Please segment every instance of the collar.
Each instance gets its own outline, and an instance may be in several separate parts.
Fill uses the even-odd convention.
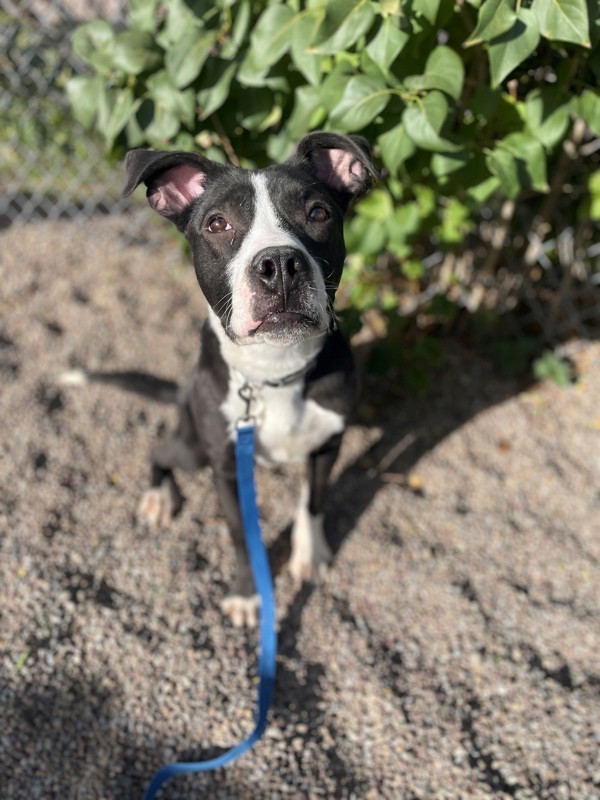
[[[265,380],[258,383],[258,386],[266,386],[276,388],[288,386],[298,381],[311,371],[314,366],[315,366],[317,358],[316,357],[312,359],[300,369],[281,378],[273,381],[269,380]],[[247,383],[254,383],[256,386],[256,382],[247,381]]]
[[[247,424],[253,419],[251,415],[251,410],[253,402],[257,399],[257,395],[260,389],[266,386],[273,388],[278,388],[288,386],[298,381],[308,373],[315,365],[317,358],[315,357],[302,368],[275,381],[250,381],[240,373],[238,373],[243,381],[242,386],[238,389],[238,394],[245,404],[245,412],[243,416],[238,419],[237,424]]]

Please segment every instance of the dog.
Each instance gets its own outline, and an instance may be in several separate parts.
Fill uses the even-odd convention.
[[[343,220],[351,205],[371,188],[378,176],[365,138],[318,131],[302,138],[292,156],[283,163],[252,171],[214,162],[198,153],[136,149],[126,155],[124,196],[129,196],[143,182],[150,207],[176,225],[189,243],[197,278],[209,309],[202,331],[199,362],[186,385],[178,391],[179,414],[177,426],[152,452],[151,486],[141,501],[137,515],[152,527],[166,525],[184,502],[173,471],[210,467],[237,557],[237,574],[230,592],[221,606],[236,627],[256,625],[258,605],[246,551],[237,492],[234,446],[236,423],[249,412],[255,422],[257,461],[273,465],[306,462],[306,474],[293,524],[289,570],[296,584],[317,579],[332,557],[324,532],[324,508],[329,477],[340,448],[342,434],[355,403],[356,383],[351,350],[336,325],[333,304],[345,261]],[[102,380],[98,372],[87,377]]]

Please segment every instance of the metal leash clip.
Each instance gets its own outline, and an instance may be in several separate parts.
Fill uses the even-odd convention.
[[[252,422],[253,418],[250,413],[252,403],[255,398],[255,392],[252,386],[246,381],[238,391],[238,395],[245,402],[245,411],[243,416],[238,419],[236,424],[239,428],[240,425],[246,425]]]

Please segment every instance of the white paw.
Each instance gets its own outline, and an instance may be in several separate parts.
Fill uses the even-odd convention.
[[[229,618],[234,626],[239,628],[243,627],[254,628],[258,625],[258,614],[260,606],[260,601],[258,595],[244,596],[233,595],[225,598],[221,604],[222,613]]]
[[[300,587],[304,582],[318,582],[324,579],[327,573],[327,568],[332,559],[332,554],[324,534],[323,515],[314,516],[304,507],[300,505],[292,532],[292,551],[288,568],[296,586]]]
[[[170,491],[167,486],[163,486],[147,490],[144,494],[138,506],[136,516],[139,521],[153,530],[165,527],[169,525],[173,517],[173,503]]]

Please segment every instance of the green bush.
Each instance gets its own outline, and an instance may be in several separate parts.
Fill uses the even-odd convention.
[[[598,3],[593,0],[378,0],[283,0],[266,3],[247,0],[132,0],[128,30],[117,32],[107,22],[95,21],[75,31],[73,49],[94,72],[71,79],[67,89],[78,120],[102,133],[114,157],[135,146],[198,148],[213,158],[252,168],[287,156],[303,133],[320,128],[364,134],[373,145],[383,170],[380,186],[359,206],[348,227],[349,267],[341,298],[348,308],[348,319],[360,320],[370,309],[395,330],[399,319],[417,309],[426,325],[448,324],[462,308],[476,317],[480,330],[495,329],[507,295],[505,271],[539,270],[534,245],[553,240],[564,225],[578,229],[584,241],[600,216],[600,160],[592,141],[600,135],[600,68]],[[563,267],[555,248],[545,247],[544,258]]]

